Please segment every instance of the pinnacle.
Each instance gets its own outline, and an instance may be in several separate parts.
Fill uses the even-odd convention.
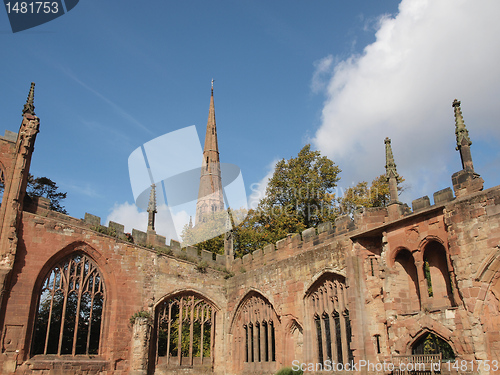
[[[26,104],[25,104],[22,112],[24,116],[27,113],[34,116],[35,115],[34,108],[35,110],[34,103],[34,91],[35,83],[33,82],[32,81],[29,93]]]

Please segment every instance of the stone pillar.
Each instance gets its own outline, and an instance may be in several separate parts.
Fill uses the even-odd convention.
[[[136,317],[134,322],[131,346],[131,358],[130,375],[147,375],[149,359],[149,347],[151,332],[151,327],[149,318],[145,317]]]

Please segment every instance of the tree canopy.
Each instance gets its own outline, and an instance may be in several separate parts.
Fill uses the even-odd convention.
[[[33,177],[30,173],[28,176],[27,194],[32,197],[37,196],[48,198],[50,201],[50,209],[64,214],[68,214],[65,208],[61,205],[61,201],[67,198],[67,193],[58,191],[58,187],[56,183],[50,179],[46,177]]]
[[[339,209],[341,214],[345,214],[352,215],[356,209],[363,207],[385,207],[390,203],[389,185],[385,174],[382,174],[372,181],[371,187],[368,187],[368,183],[365,181],[360,182],[355,186],[349,188],[344,192],[343,196],[338,198]],[[401,176],[398,180],[398,191],[404,191],[403,187],[400,184],[405,181]]]

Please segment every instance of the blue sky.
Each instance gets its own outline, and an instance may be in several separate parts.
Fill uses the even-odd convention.
[[[146,228],[145,215],[134,208],[127,161],[131,152],[146,142],[174,130],[194,125],[203,138],[208,114],[211,78],[215,78],[215,103],[221,161],[240,166],[248,193],[263,187],[276,159],[295,157],[304,144],[310,143],[337,163],[343,171],[338,193],[361,180],[370,181],[384,172],[384,137],[392,138],[398,172],[406,178],[408,187],[401,200],[411,204],[411,200],[451,185],[451,174],[461,168],[454,137],[453,98],[462,100],[462,111],[473,142],[472,152],[476,170],[484,178],[486,188],[500,184],[498,173],[500,131],[496,111],[500,88],[500,46],[498,42],[500,5],[497,0],[307,1],[203,1],[103,2],[82,0],[71,12],[49,23],[13,35],[5,11],[0,11],[1,67],[0,92],[1,128],[17,131],[31,80],[36,82],[35,105],[41,124],[31,168],[32,175],[52,178],[68,196],[65,205],[70,214],[80,219],[87,212],[118,222],[141,229]]]

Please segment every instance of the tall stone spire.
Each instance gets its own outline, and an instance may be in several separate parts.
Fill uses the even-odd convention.
[[[460,106],[461,102],[455,99],[452,104],[453,109],[454,107],[455,121],[456,125],[455,130],[457,145],[456,150],[460,151],[461,160],[463,169],[474,173],[474,170],[470,148],[470,146],[472,143],[469,137],[468,131],[465,125],[462,114]]]
[[[216,126],[213,89],[214,80],[212,80],[211,94],[208,119],[207,124],[203,156],[198,199],[196,209],[195,225],[205,221],[204,217],[208,214],[224,210],[224,203],[223,199],[221,175]]]
[[[148,214],[148,230],[155,230],[155,214],[157,213],[156,204],[156,199],[155,184],[152,184],[151,187],[150,197],[147,210]]]
[[[392,150],[391,145],[391,140],[387,137],[385,138],[386,160],[386,177],[389,184],[390,199],[390,203],[396,202],[398,201],[397,182],[399,176],[397,172]]]
[[[25,105],[24,106],[22,113],[24,115],[28,113],[29,114],[33,116],[35,115],[34,108],[35,110],[34,103],[34,90],[35,84],[36,83],[32,82],[28,97],[27,96],[27,101]]]

